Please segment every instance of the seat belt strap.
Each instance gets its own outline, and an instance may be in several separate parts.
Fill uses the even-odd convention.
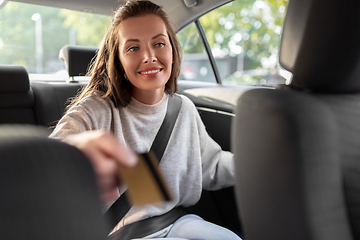
[[[172,132],[181,108],[182,100],[180,96],[174,94],[173,96],[169,96],[169,98],[166,115],[150,149],[153,152],[157,158],[160,163],[161,160]]]
[[[181,108],[182,100],[179,95],[173,94],[175,95],[169,96],[166,115],[150,149],[155,155],[159,162],[161,161],[163,155],[174,127]],[[120,220],[124,217],[131,207],[131,206],[126,197],[124,192],[110,207],[105,213],[103,217],[108,224],[109,232],[115,227]]]

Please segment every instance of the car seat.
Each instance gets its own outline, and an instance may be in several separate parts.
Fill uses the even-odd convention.
[[[81,239],[94,240],[106,239],[106,233],[102,217],[100,203],[97,196],[95,184],[95,177],[89,161],[79,149],[56,140],[47,138],[47,132],[38,127],[21,125],[23,126],[0,126],[0,214],[0,240],[15,240],[19,239],[36,240],[77,240]]]
[[[94,47],[76,46],[67,45],[62,48],[61,49],[59,53],[59,58],[65,62],[65,65],[69,75],[71,78],[79,76],[85,76],[89,67],[94,59],[95,59],[98,49]]]
[[[360,1],[356,0],[343,1],[337,0],[290,0],[284,24],[280,49],[280,64],[292,73],[291,83],[286,86],[280,86],[276,89],[260,89],[248,91],[239,98],[236,110],[236,117],[233,124],[232,147],[234,151],[236,170],[236,194],[246,240],[274,239],[279,240],[292,239],[325,240],[340,239],[344,240],[360,239],[360,46]]]
[[[0,65],[0,124],[5,123],[36,124],[36,117],[34,107],[35,102],[34,97],[34,93],[30,87],[28,74],[25,68],[20,66],[10,65]]]

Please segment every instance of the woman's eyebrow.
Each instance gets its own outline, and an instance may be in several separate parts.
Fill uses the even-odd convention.
[[[125,45],[126,44],[129,42],[140,42],[140,40],[138,39],[128,39],[125,41]],[[151,38],[154,39],[155,39],[159,37],[167,37],[165,34],[162,33],[158,34]]]
[[[166,37],[166,35],[162,33],[156,35],[151,39],[155,39],[162,36],[165,37]]]
[[[125,42],[125,44],[129,42],[140,42],[140,40],[138,39],[127,39]]]

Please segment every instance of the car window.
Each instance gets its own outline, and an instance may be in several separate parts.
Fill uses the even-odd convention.
[[[180,75],[179,79],[184,80],[197,81],[212,82],[216,82],[214,75],[213,70],[210,64],[208,56],[206,53],[204,45],[199,35],[199,33],[195,23],[192,23],[184,30],[177,35],[181,45],[182,46],[183,56]]]
[[[12,2],[5,2],[0,9],[0,64],[15,64],[24,66],[30,74],[52,74],[45,77],[46,80],[52,77],[66,80],[68,78],[64,63],[58,56],[61,48],[66,45],[99,46],[106,28],[109,24],[110,16],[106,16],[89,13],[21,3]]]
[[[199,19],[205,33],[207,40],[217,64],[217,70],[223,83],[228,84],[253,84],[276,85],[290,75],[280,68],[277,59],[281,30],[287,4],[287,0],[237,0],[212,11]],[[0,64],[15,64],[24,66],[30,74],[30,79],[43,80],[67,80],[68,77],[64,62],[58,58],[59,50],[66,45],[99,46],[110,20],[112,16],[107,16],[89,13],[14,2],[4,2],[0,1]],[[184,53],[180,77],[181,80],[216,82],[214,72],[212,68],[201,37],[194,22],[178,34],[179,39]]]
[[[225,5],[201,17],[200,21],[203,28],[217,64],[222,83],[227,84],[266,85],[275,86],[280,83],[284,83],[286,79],[290,77],[289,73],[281,68],[278,61],[278,56],[281,32],[287,4],[287,1],[277,0],[249,0],[247,1],[235,1]]]

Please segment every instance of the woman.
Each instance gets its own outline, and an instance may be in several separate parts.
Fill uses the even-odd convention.
[[[148,1],[130,1],[117,10],[90,72],[91,81],[72,103],[50,137],[61,139],[82,149],[93,163],[101,195],[104,200],[114,200],[119,194],[117,190],[119,184],[116,177],[116,167],[119,163],[124,166],[133,166],[137,162],[133,152],[148,152],[165,116],[169,97],[176,93],[181,60],[180,47],[175,32],[164,11],[158,6]],[[181,95],[182,103],[177,120],[160,164],[162,170],[174,198],[172,202],[142,207],[132,207],[123,219],[118,223],[113,232],[132,223],[168,212],[177,206],[189,206],[195,204],[200,198],[202,189],[217,189],[232,185],[234,181],[234,166],[232,153],[221,150],[220,146],[209,137],[194,105],[187,97]],[[162,231],[151,235],[152,238],[207,239],[240,239],[235,234],[228,230],[208,222],[195,215],[185,215]],[[120,195],[125,190],[120,188]]]

